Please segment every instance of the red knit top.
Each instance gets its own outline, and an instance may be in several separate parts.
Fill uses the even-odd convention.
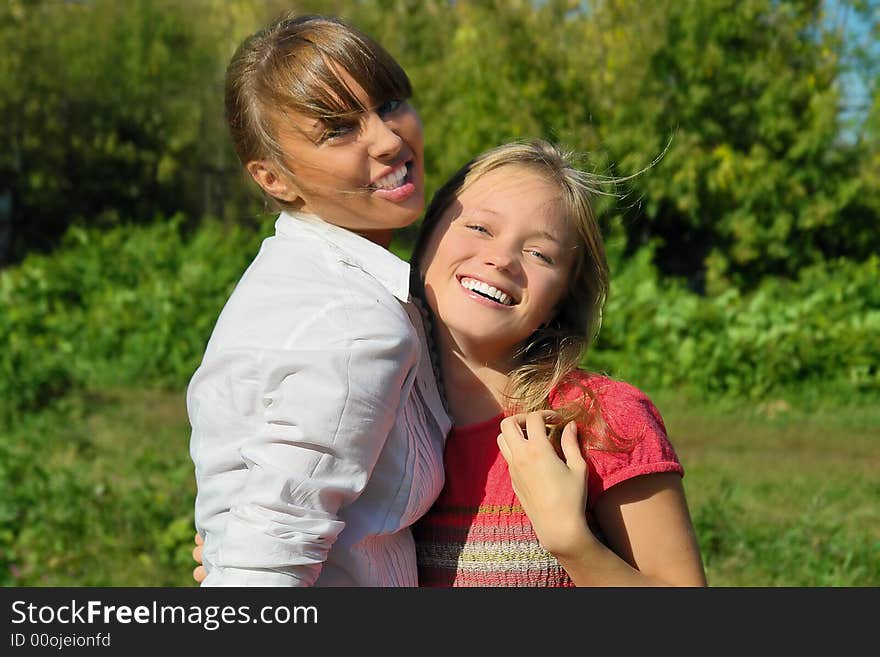
[[[540,546],[530,522],[513,492],[507,465],[496,441],[503,414],[486,421],[453,429],[447,440],[445,451],[446,484],[435,504],[413,527],[417,548],[420,586],[434,587],[457,586],[505,586],[572,587],[573,583],[556,559]],[[605,421],[618,436],[629,442],[625,451],[585,450],[589,466],[587,513],[593,527],[591,512],[596,500],[613,485],[639,475],[661,472],[685,473],[667,436],[660,413],[644,393],[631,385],[595,375],[577,373],[577,382],[594,393]],[[582,396],[576,384],[551,394],[551,407],[557,407]]]

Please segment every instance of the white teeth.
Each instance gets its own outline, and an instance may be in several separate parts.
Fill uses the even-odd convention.
[[[472,278],[461,278],[461,285],[469,290],[478,292],[495,300],[504,305],[508,306],[513,305],[513,301],[510,296],[494,287]]]
[[[373,185],[376,189],[394,189],[402,185],[406,177],[407,172],[405,164],[400,167],[400,168],[374,182]]]

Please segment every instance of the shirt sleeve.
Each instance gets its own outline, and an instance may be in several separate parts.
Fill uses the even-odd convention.
[[[589,468],[588,485],[588,505],[591,509],[600,495],[616,484],[637,476],[665,472],[675,472],[683,476],[684,470],[669,438],[660,412],[644,392],[626,383],[607,379],[605,383],[596,389],[597,397],[603,418],[619,439],[619,449],[590,449],[588,453]]]
[[[322,319],[323,333],[314,329],[287,347],[272,349],[220,349],[204,362],[193,381],[188,400],[195,435],[191,448],[199,480],[197,523],[202,516],[205,538],[203,556],[208,574],[202,586],[312,586],[319,575],[327,555],[344,526],[338,512],[363,492],[413,381],[419,356],[417,339],[386,313],[377,313],[374,308],[337,317],[327,313]],[[350,318],[358,318],[356,332]]]

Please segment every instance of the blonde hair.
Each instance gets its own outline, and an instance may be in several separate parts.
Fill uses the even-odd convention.
[[[389,100],[407,100],[411,95],[411,85],[406,73],[391,55],[370,37],[336,17],[287,14],[244,40],[236,50],[226,70],[225,87],[225,116],[235,150],[241,163],[265,159],[276,165],[286,176],[294,177],[278,139],[277,121],[288,111],[321,121],[331,128],[367,110],[340,77],[337,69],[343,69],[362,87],[372,101],[380,104]],[[280,199],[267,197],[274,209],[285,209],[291,205]]]
[[[545,140],[513,142],[484,152],[462,167],[434,195],[423,219],[420,236],[414,251],[413,262],[419,265],[432,232],[456,197],[488,173],[502,167],[513,166],[532,172],[558,188],[561,210],[576,233],[575,259],[568,285],[555,316],[533,333],[517,352],[516,367],[510,372],[506,395],[510,403],[509,413],[549,409],[551,392],[563,386],[570,395],[571,374],[576,370],[599,331],[604,304],[609,291],[609,273],[603,237],[592,207],[591,199],[594,194],[609,194],[602,188],[621,180],[588,173],[572,165],[572,154]],[[604,423],[593,391],[578,385],[583,395],[556,410],[563,420],[557,425],[559,432],[569,420],[575,420],[588,428],[596,445],[606,445],[610,431]]]

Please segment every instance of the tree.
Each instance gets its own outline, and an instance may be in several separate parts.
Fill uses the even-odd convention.
[[[130,222],[143,223],[181,211],[193,221],[206,214],[223,215],[227,204],[238,209],[252,204],[240,182],[240,167],[230,147],[222,116],[222,78],[226,62],[243,34],[264,20],[254,3],[200,0],[184,3],[162,0],[63,2],[9,0],[0,10],[0,139],[9,146],[0,152],[0,172],[10,205],[8,242],[0,252],[0,265],[21,258],[28,250],[50,250],[71,224],[110,226]]]
[[[651,239],[661,242],[656,262],[666,273],[686,276],[700,289],[704,275],[711,289],[730,283],[750,287],[766,275],[793,276],[801,267],[832,257],[866,258],[880,248],[880,236],[875,229],[878,179],[858,175],[865,144],[848,143],[842,138],[840,74],[844,41],[826,22],[821,0],[778,2],[774,0],[707,0],[697,3],[660,2],[636,14],[630,1],[595,3],[596,19],[622,35],[614,49],[625,52],[627,43],[646,43],[636,36],[647,23],[657,26],[641,61],[628,69],[638,83],[609,89],[609,105],[601,118],[601,133],[622,171],[632,171],[661,151],[671,138],[670,148],[658,165],[634,184],[645,202],[640,214],[626,223],[630,252]]]

